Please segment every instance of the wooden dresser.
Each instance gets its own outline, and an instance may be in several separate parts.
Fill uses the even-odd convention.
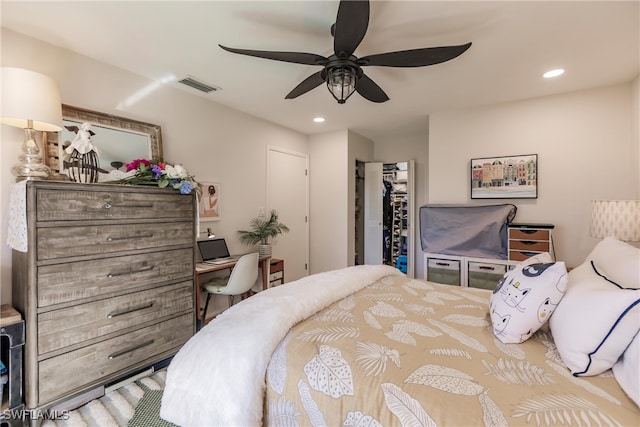
[[[32,181],[27,184],[27,221],[28,253],[13,251],[13,306],[25,316],[26,338],[24,366],[25,382],[25,405],[27,409],[65,408],[65,402],[104,392],[103,386],[172,356],[195,333],[194,289],[195,195],[180,195],[176,190],[155,187]]]

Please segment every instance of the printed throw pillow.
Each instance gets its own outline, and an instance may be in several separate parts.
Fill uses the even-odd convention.
[[[506,273],[496,286],[491,297],[489,307],[493,328],[494,335],[503,343],[520,343],[525,341],[547,321],[562,298],[566,289],[567,279],[567,272],[564,262],[555,262],[527,264],[525,261],[512,270]]]
[[[627,348],[640,329],[640,289],[626,288],[607,277],[594,262],[588,261],[571,271],[566,293],[550,321],[550,328],[558,351],[563,361],[575,376],[590,376],[599,374],[611,368]]]

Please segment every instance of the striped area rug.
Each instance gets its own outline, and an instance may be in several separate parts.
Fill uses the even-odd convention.
[[[174,425],[159,418],[160,401],[165,384],[166,370],[163,369],[148,377],[142,378],[108,393],[70,412],[68,419],[47,420],[42,423],[42,427],[123,427],[127,426],[134,427],[168,427]]]

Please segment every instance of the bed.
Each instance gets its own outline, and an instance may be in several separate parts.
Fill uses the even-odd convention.
[[[637,352],[628,356],[626,366],[616,376],[610,368],[589,376],[574,376],[561,357],[547,321],[520,344],[506,344],[497,338],[496,327],[489,313],[492,291],[437,284],[409,278],[388,266],[357,266],[314,275],[262,292],[233,306],[200,331],[181,350],[169,366],[160,416],[179,425],[232,425],[395,426],[399,425],[442,426],[535,426],[582,425],[629,426],[640,424],[640,411],[631,396],[637,385]],[[631,395],[622,388],[618,378],[632,376]],[[631,325],[640,321],[634,304],[628,312]],[[635,347],[639,346],[636,329]],[[626,343],[630,354],[633,346]]]

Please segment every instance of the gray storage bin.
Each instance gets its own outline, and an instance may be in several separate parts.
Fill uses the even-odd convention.
[[[462,284],[461,269],[461,261],[449,259],[428,258],[427,269],[427,280],[438,283],[460,286]]]
[[[502,276],[507,272],[507,265],[503,264],[496,264],[488,262],[482,262],[468,261],[468,286],[471,287],[493,290]]]

